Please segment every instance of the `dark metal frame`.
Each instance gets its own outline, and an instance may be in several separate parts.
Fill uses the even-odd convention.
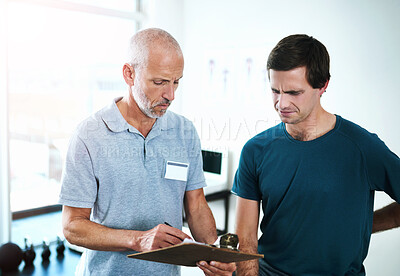
[[[36,208],[19,211],[13,212],[12,215],[12,220],[16,220],[29,217],[45,214],[54,212],[58,212],[62,210],[62,205],[57,204],[55,205],[45,206]]]

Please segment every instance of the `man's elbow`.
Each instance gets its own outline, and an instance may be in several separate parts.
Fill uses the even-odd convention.
[[[63,234],[66,240],[71,244],[81,246],[80,240],[81,241],[82,239],[82,231],[85,227],[81,224],[83,224],[83,220],[84,219],[67,217],[63,216],[62,227]]]
[[[63,234],[66,240],[71,244],[75,245],[79,245],[78,243],[78,239],[76,234],[76,230],[74,230],[73,222],[69,221],[65,221],[67,222],[63,222],[62,228]]]

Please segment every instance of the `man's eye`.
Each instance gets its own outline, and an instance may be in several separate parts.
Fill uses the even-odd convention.
[[[162,85],[163,83],[163,81],[154,81],[152,82],[156,85]]]
[[[272,90],[272,93],[277,94],[281,93],[277,90]]]

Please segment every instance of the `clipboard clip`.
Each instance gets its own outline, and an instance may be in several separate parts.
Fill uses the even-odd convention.
[[[230,233],[226,233],[220,237],[219,246],[221,248],[225,248],[233,250],[238,250],[237,248],[239,241],[238,235]]]

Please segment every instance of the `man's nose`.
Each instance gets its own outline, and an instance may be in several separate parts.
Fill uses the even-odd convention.
[[[277,105],[280,110],[284,109],[288,107],[289,107],[290,103],[289,99],[289,95],[283,94],[285,93],[280,93],[278,97],[278,101]]]
[[[175,87],[173,83],[168,85],[165,88],[163,97],[168,100],[171,101],[175,100],[174,99],[175,93]]]

